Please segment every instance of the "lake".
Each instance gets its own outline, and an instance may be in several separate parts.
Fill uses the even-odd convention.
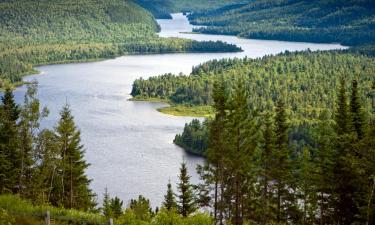
[[[337,44],[320,44],[242,39],[232,36],[193,34],[180,32],[189,32],[193,29],[184,15],[180,14],[173,14],[173,20],[157,20],[161,27],[160,37],[179,37],[197,40],[219,40],[235,44],[241,47],[245,51],[238,53],[196,53],[123,56],[118,58],[99,62],[52,65],[37,67],[41,74],[26,77],[25,80],[37,80],[39,84],[39,92],[38,96],[43,106],[47,106],[50,111],[49,117],[43,121],[42,126],[47,127],[54,127],[59,117],[59,111],[67,101],[70,105],[77,125],[81,131],[82,141],[86,149],[85,158],[91,165],[87,171],[88,177],[92,179],[91,187],[98,197],[100,203],[106,186],[111,196],[118,196],[127,204],[131,198],[135,198],[140,194],[149,198],[153,206],[159,206],[166,191],[166,186],[169,179],[174,185],[178,180],[179,168],[182,161],[186,161],[193,182],[197,182],[198,178],[194,171],[197,164],[204,162],[202,158],[187,154],[184,150],[174,145],[173,141],[175,134],[182,132],[185,123],[191,122],[192,118],[186,117],[177,117],[162,114],[155,110],[166,105],[161,103],[135,102],[129,100],[133,81],[140,77],[146,78],[165,73],[180,73],[189,74],[193,66],[212,59],[240,57],[249,57],[253,58],[271,54],[276,54],[287,50],[292,51],[309,49],[314,50],[324,50],[345,48]],[[20,87],[15,92],[16,100],[21,104],[26,87]]]

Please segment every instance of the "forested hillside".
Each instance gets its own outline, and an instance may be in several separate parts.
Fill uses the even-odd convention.
[[[315,42],[337,42],[347,45],[360,45],[366,43],[375,43],[375,3],[371,0],[315,0],[311,1],[301,0],[287,0],[273,1],[263,0],[251,1],[247,0],[242,4],[234,4],[220,8],[214,8],[208,11],[197,12],[189,16],[193,24],[210,26],[197,29],[195,30],[204,33],[237,35],[247,38]]]
[[[228,4],[231,4],[236,2],[240,2],[240,0],[136,0],[137,3],[143,7],[148,10],[158,19],[171,19],[171,13],[184,12],[192,12],[212,9],[222,7]]]
[[[350,80],[358,77],[362,99],[368,112],[374,103],[375,67],[375,58],[348,53],[336,52],[307,52],[291,53],[287,52],[276,56],[266,56],[262,58],[254,59],[247,58],[241,59],[232,59],[214,60],[194,67],[191,76],[184,76],[169,74],[153,77],[146,80],[139,79],[134,82],[131,94],[137,98],[158,98],[170,101],[174,104],[183,104],[192,106],[201,105],[209,105],[213,104],[212,93],[214,80],[218,77],[223,77],[227,86],[228,91],[232,89],[234,78],[242,77],[249,93],[249,107],[256,108],[269,108],[274,106],[277,97],[282,96],[296,123],[305,122],[311,122],[323,115],[331,118],[336,98],[336,91],[341,77]]]
[[[372,57],[340,52],[308,52],[286,53],[276,56],[267,56],[257,59],[226,59],[204,63],[194,68],[191,76],[184,76],[169,74],[149,78],[148,80],[139,79],[134,82],[132,94],[135,98],[156,98],[169,101],[174,105],[170,108],[171,113],[176,109],[184,108],[191,117],[189,108],[195,108],[213,104],[213,86],[215,79],[222,77],[226,85],[226,93],[231,97],[235,80],[241,77],[248,92],[248,107],[262,111],[274,108],[278,98],[282,97],[285,103],[287,112],[291,119],[290,144],[300,148],[311,141],[311,128],[324,117],[326,121],[333,121],[338,88],[341,77],[347,80],[358,79],[364,113],[368,116],[375,104],[375,61]],[[195,122],[185,126],[184,133],[175,137],[175,143],[192,153],[204,155],[207,148],[207,128]],[[198,117],[206,112],[198,112]]]
[[[34,65],[75,61],[84,61],[114,57],[120,55],[132,53],[157,53],[191,51],[236,51],[240,49],[219,42],[206,44],[188,40],[174,39],[162,39],[157,37],[158,26],[151,14],[131,1],[113,0],[107,1],[101,0],[97,1],[91,0],[66,1],[58,0],[47,1],[43,0],[32,1],[28,0],[21,0],[17,1],[1,1],[0,7],[0,88],[6,83],[20,82],[22,75],[33,72]]]

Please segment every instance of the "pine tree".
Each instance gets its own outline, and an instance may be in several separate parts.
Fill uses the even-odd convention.
[[[360,143],[360,149],[361,155],[358,166],[361,172],[359,176],[361,179],[361,184],[363,192],[359,197],[361,197],[360,202],[362,203],[360,208],[362,217],[362,222],[367,225],[374,224],[375,220],[375,137],[375,120],[371,120],[368,124],[364,137]]]
[[[364,133],[363,127],[364,123],[364,117],[361,106],[360,101],[358,94],[358,84],[357,80],[353,80],[352,83],[352,91],[350,103],[351,122],[351,126],[357,137],[360,141],[363,137]]]
[[[319,215],[319,224],[330,224],[334,223],[333,217],[332,210],[330,210],[334,204],[334,198],[330,197],[334,195],[334,186],[333,182],[334,178],[334,167],[336,159],[335,155],[334,146],[333,140],[335,140],[335,136],[334,127],[329,123],[327,123],[327,118],[320,118],[321,120],[317,129],[315,139],[317,143],[316,156],[314,159],[314,162],[316,174],[312,175],[311,178],[314,182],[318,194],[317,199],[319,203],[318,209]]]
[[[225,207],[224,196],[224,167],[223,162],[227,151],[226,150],[227,148],[225,140],[226,124],[227,97],[225,91],[225,85],[223,81],[223,76],[219,79],[215,80],[213,94],[215,113],[215,117],[213,121],[209,124],[208,145],[207,156],[207,160],[209,164],[206,168],[209,170],[208,173],[212,173],[213,179],[205,180],[206,184],[212,183],[214,186],[214,198],[213,196],[214,217],[215,223],[223,224]]]
[[[96,205],[93,200],[93,194],[89,187],[91,181],[86,177],[85,171],[89,165],[83,160],[84,152],[83,147],[80,142],[80,131],[76,127],[69,106],[65,105],[60,113],[61,118],[56,129],[62,158],[63,162],[61,174],[61,181],[63,185],[62,198],[62,204],[67,208],[71,208],[87,210],[92,208]]]
[[[260,187],[262,199],[261,202],[262,207],[261,212],[261,224],[267,224],[267,221],[271,221],[275,217],[271,213],[270,198],[271,192],[270,194],[269,186],[272,181],[271,178],[272,156],[274,155],[274,135],[271,117],[268,113],[265,117],[263,133],[263,142],[262,151],[260,157],[261,176],[263,181],[261,187]]]
[[[336,201],[335,204],[335,215],[336,223],[340,224],[351,224],[354,220],[355,215],[359,212],[355,202],[356,180],[355,168],[352,168],[357,157],[355,142],[356,143],[351,127],[350,112],[347,101],[345,80],[343,78],[341,81],[338,97],[337,107],[335,119],[336,125],[335,132],[336,130],[336,137],[334,149],[335,153],[334,171],[334,182],[335,188],[334,192]]]
[[[167,192],[165,196],[164,195],[164,199],[163,206],[169,211],[176,209],[177,205],[175,198],[170,181],[169,180],[167,187]]]
[[[301,224],[313,224],[316,210],[316,193],[317,193],[315,184],[312,176],[316,174],[313,162],[311,155],[310,150],[305,147],[299,157],[299,163],[298,161],[299,170],[299,175],[298,179],[299,183],[298,188],[302,201],[302,208],[303,206]]]
[[[11,192],[15,190],[15,186],[18,182],[18,177],[17,177],[20,167],[19,140],[18,135],[18,126],[17,121],[19,118],[20,111],[19,106],[15,103],[13,94],[11,90],[7,88],[4,93],[3,97],[1,98],[0,113],[0,193]]]
[[[196,211],[196,206],[195,199],[193,191],[192,186],[190,183],[190,177],[188,174],[187,168],[185,163],[183,162],[181,165],[179,178],[180,182],[178,184],[179,195],[178,196],[178,210],[180,214],[184,217],[188,216],[192,213]]]
[[[288,147],[288,128],[286,116],[285,107],[283,102],[280,98],[277,103],[275,121],[275,132],[274,130],[275,138],[275,149],[273,158],[274,160],[272,169],[272,178],[275,183],[276,203],[276,219],[277,223],[285,222],[287,218],[286,212],[282,210],[285,206],[286,200],[289,196],[288,184],[290,186],[291,176],[291,167],[290,158],[291,156]]]
[[[105,192],[104,192],[102,208],[103,215],[107,218],[111,218],[113,215],[111,207],[111,203],[110,201],[111,199],[107,188],[105,188]]]
[[[337,107],[335,117],[336,126],[337,134],[340,135],[348,133],[350,125],[348,103],[346,91],[346,84],[344,79],[341,79],[338,97]]]
[[[144,196],[140,195],[139,194],[138,199],[131,199],[130,205],[130,209],[134,212],[136,218],[140,220],[149,222],[153,213],[151,208],[149,199],[146,199]]]
[[[116,219],[120,217],[123,213],[123,201],[122,201],[117,197],[110,199],[110,207],[114,218]]]

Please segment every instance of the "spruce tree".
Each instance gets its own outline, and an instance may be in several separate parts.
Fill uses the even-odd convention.
[[[19,146],[18,127],[17,120],[19,119],[20,111],[19,106],[15,103],[13,93],[11,89],[7,88],[4,93],[3,97],[1,98],[0,111],[0,193],[11,192],[15,191],[16,184],[18,183],[18,177],[20,166],[21,161],[19,151]]]
[[[116,218],[116,219],[120,217],[123,213],[123,201],[122,201],[117,197],[110,199],[110,207],[114,218]]]
[[[224,78],[221,77],[215,80],[213,94],[215,113],[215,118],[209,124],[208,145],[207,156],[208,166],[205,168],[209,169],[208,173],[212,172],[213,179],[206,179],[205,182],[206,184],[212,183],[214,187],[213,208],[214,206],[214,219],[216,223],[222,224],[224,219],[225,204],[224,199],[224,189],[225,184],[224,179],[225,179],[224,174],[225,167],[223,162],[225,157],[227,153],[227,144],[225,140],[226,133],[227,99],[225,88]]]
[[[103,215],[107,218],[111,218],[113,216],[111,207],[110,196],[108,192],[108,190],[109,189],[105,188],[105,192],[104,192],[102,208]]]
[[[363,114],[360,102],[360,99],[358,95],[358,84],[357,80],[353,80],[352,83],[352,90],[350,102],[351,123],[352,130],[354,131],[356,135],[359,140],[363,138],[364,132],[363,127],[364,125],[364,121]]]
[[[167,192],[165,196],[164,194],[164,199],[163,206],[169,211],[176,209],[177,205],[175,198],[170,181],[169,181],[167,185]]]
[[[263,181],[260,188],[262,197],[261,202],[262,207],[261,212],[261,224],[267,224],[267,222],[272,220],[274,217],[271,212],[270,197],[271,195],[269,186],[272,182],[271,178],[272,157],[274,154],[274,139],[273,122],[270,114],[267,114],[264,119],[263,137],[263,141],[262,150],[260,157],[260,163],[261,171],[260,173]]]
[[[336,200],[334,204],[335,210],[335,219],[337,224],[351,224],[354,220],[355,215],[359,212],[355,202],[356,182],[356,176],[353,162],[356,161],[357,154],[355,148],[355,138],[351,129],[351,123],[350,110],[348,105],[346,85],[344,79],[342,79],[339,90],[336,114],[335,119],[336,125],[335,129],[336,133],[336,138],[334,146],[335,157],[333,174],[334,172],[334,195]]]
[[[335,116],[336,128],[337,134],[340,135],[345,134],[349,132],[350,123],[349,114],[348,103],[346,89],[346,83],[344,79],[341,79],[340,84],[339,92],[338,94],[337,107]]]
[[[185,163],[183,162],[181,165],[179,179],[178,188],[179,192],[178,199],[178,210],[180,214],[184,217],[188,216],[192,213],[196,211],[196,206],[195,199],[192,186],[190,183],[190,177],[188,174],[187,168]]]
[[[83,145],[81,145],[80,132],[75,125],[69,106],[65,105],[60,113],[61,118],[56,128],[62,159],[61,183],[63,184],[62,203],[66,208],[71,208],[87,210],[93,208],[95,204],[93,200],[93,194],[89,187],[91,181],[86,177],[85,171],[89,165],[84,159],[84,154]]]
[[[283,210],[286,206],[284,204],[289,196],[289,192],[288,187],[291,183],[291,165],[290,158],[291,156],[288,147],[288,128],[286,115],[284,103],[280,98],[277,103],[276,110],[274,134],[275,134],[275,147],[273,159],[274,160],[272,169],[272,179],[274,180],[276,197],[276,219],[277,223],[285,222],[287,218],[286,212]]]

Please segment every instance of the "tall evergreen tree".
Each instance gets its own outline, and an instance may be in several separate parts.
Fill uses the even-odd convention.
[[[111,199],[110,202],[110,207],[113,214],[113,217],[116,219],[120,217],[123,213],[123,201],[121,200],[116,196],[116,197]]]
[[[367,225],[374,224],[375,222],[375,137],[375,120],[369,122],[369,124],[366,130],[365,135],[361,143],[361,158],[359,166],[363,169],[362,178],[365,180],[364,185],[364,190],[363,198],[365,203],[361,208],[362,214],[364,218],[363,222]]]
[[[61,118],[56,129],[61,155],[63,161],[61,170],[62,196],[62,203],[65,207],[70,208],[89,210],[95,206],[93,199],[93,194],[89,187],[91,181],[86,177],[85,171],[89,165],[83,158],[84,154],[83,146],[81,144],[80,135],[80,131],[76,128],[71,111],[68,105],[65,105],[60,113]]]
[[[207,168],[212,171],[213,179],[204,182],[208,183],[212,182],[214,186],[214,198],[213,196],[214,217],[215,223],[223,224],[225,207],[224,196],[224,158],[227,153],[226,149],[227,144],[225,141],[225,136],[227,102],[227,98],[225,88],[225,84],[222,77],[218,78],[220,79],[215,80],[213,92],[214,105],[215,111],[215,117],[209,126],[208,144],[207,159],[209,164]]]
[[[364,134],[363,125],[364,127],[364,117],[361,106],[360,101],[360,99],[358,95],[358,84],[357,80],[353,80],[352,83],[352,90],[350,102],[351,123],[352,130],[354,131],[358,139],[362,139]]]
[[[335,135],[334,128],[331,123],[327,123],[328,118],[320,118],[321,120],[318,127],[316,132],[314,138],[317,144],[316,155],[313,159],[315,168],[315,174],[311,174],[310,180],[311,178],[314,182],[318,196],[317,195],[317,200],[319,204],[318,208],[319,220],[319,224],[332,224],[334,216],[331,209],[334,205],[334,198],[331,197],[334,196],[334,168],[336,159],[336,155],[334,149],[334,145]]]
[[[260,157],[260,172],[262,179],[262,183],[260,189],[262,198],[261,201],[262,208],[261,211],[261,224],[267,224],[267,222],[274,219],[274,215],[272,215],[271,210],[270,200],[271,194],[269,186],[271,182],[272,184],[271,176],[272,158],[274,154],[274,138],[273,123],[271,119],[271,115],[267,114],[264,119],[263,137],[262,150]]]
[[[181,165],[179,179],[178,188],[179,192],[178,197],[178,210],[180,214],[184,217],[188,216],[192,213],[196,211],[196,207],[195,198],[193,191],[192,185],[190,183],[190,177],[188,174],[187,168],[185,163],[183,162]]]
[[[285,222],[287,219],[287,213],[283,209],[289,207],[285,205],[288,201],[287,200],[289,197],[289,192],[291,177],[291,161],[290,163],[291,156],[290,152],[288,148],[288,127],[284,103],[280,98],[277,103],[276,109],[275,124],[275,132],[274,130],[275,138],[275,149],[273,159],[274,160],[272,169],[272,180],[274,180],[274,189],[276,196],[276,219],[277,223]]]
[[[112,211],[111,207],[110,196],[108,192],[108,190],[109,189],[105,188],[105,192],[104,192],[102,208],[101,211],[102,209],[103,215],[107,218],[111,218],[113,214]]]
[[[167,192],[164,198],[163,206],[169,211],[177,208],[177,204],[175,198],[174,193],[172,189],[172,186],[169,180],[167,187]]]
[[[355,203],[356,179],[355,168],[353,168],[353,164],[356,160],[357,154],[355,150],[355,139],[351,130],[350,111],[348,105],[346,85],[344,79],[342,79],[339,90],[336,114],[335,118],[336,126],[336,137],[334,149],[335,149],[334,176],[334,182],[335,188],[334,193],[336,201],[335,206],[335,219],[337,224],[351,224],[354,220],[355,215],[358,214],[358,208]]]
[[[340,82],[340,86],[338,94],[337,107],[335,117],[336,126],[337,134],[340,135],[348,133],[350,128],[350,121],[347,96],[346,83],[344,79],[342,78]]]
[[[0,111],[0,193],[10,192],[14,191],[17,183],[20,166],[19,142],[18,131],[18,126],[17,121],[19,118],[20,111],[19,106],[15,103],[13,93],[11,89],[7,88],[4,93],[3,97],[1,98]]]

